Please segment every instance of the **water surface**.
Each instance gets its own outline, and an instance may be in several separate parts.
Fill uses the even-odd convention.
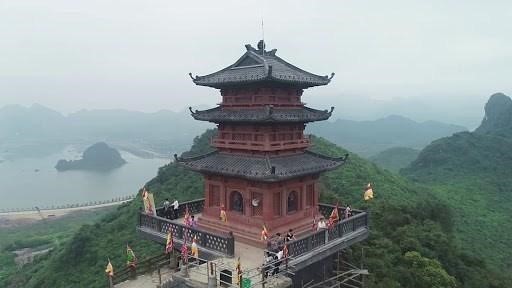
[[[122,156],[127,162],[124,166],[107,172],[81,171],[70,171],[58,172],[54,167],[59,159],[79,159],[81,154],[75,146],[68,146],[59,151],[42,156],[20,157],[0,157],[0,186],[0,209],[9,208],[25,208],[37,206],[42,207],[54,205],[81,203],[92,201],[108,200],[120,196],[131,195],[137,193],[138,189],[157,174],[158,168],[168,163],[169,159],[145,159],[137,157],[127,152],[120,151]]]

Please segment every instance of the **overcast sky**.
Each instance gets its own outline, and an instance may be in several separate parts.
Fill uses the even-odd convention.
[[[144,1],[0,0],[0,105],[39,103],[63,112],[71,112],[84,108],[116,108],[146,111],[165,109],[179,110],[190,105],[213,105],[221,100],[217,90],[194,86],[187,74],[208,74],[233,63],[245,52],[244,44],[250,43],[254,46],[262,36],[261,21],[263,16],[266,48],[277,48],[279,56],[300,67],[320,75],[337,74],[329,86],[306,90],[303,100],[318,109],[335,105],[338,118],[373,119],[391,114],[401,114],[417,120],[434,119],[471,126],[477,125],[483,114],[483,106],[490,94],[500,91],[512,96],[512,1],[210,1]]]

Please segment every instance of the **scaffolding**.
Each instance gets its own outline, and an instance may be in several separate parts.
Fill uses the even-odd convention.
[[[364,269],[364,251],[362,248],[361,253],[362,256],[360,268],[351,263],[347,261],[343,258],[343,250],[338,251],[336,257],[334,265],[335,269],[333,272],[334,276],[327,277],[325,266],[323,270],[322,281],[317,283],[312,283],[313,281],[307,283],[303,283],[302,287],[306,288],[365,288],[365,277],[370,274],[367,269]]]

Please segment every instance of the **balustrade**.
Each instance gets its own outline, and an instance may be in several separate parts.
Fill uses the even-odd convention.
[[[234,256],[234,238],[230,235],[220,235],[192,228],[172,221],[159,216],[148,215],[144,213],[140,213],[139,223],[140,227],[145,227],[165,235],[171,230],[174,238],[182,241],[186,238],[188,243],[191,243],[192,239],[196,238],[197,244],[202,247],[214,251],[230,256]],[[331,228],[317,231],[295,240],[288,243],[289,255],[295,257],[302,255],[330,242],[347,236],[351,233],[355,232],[360,229],[368,228],[368,213],[353,208],[351,217],[341,220]],[[201,213],[204,206],[204,199],[205,198],[181,203],[178,210],[178,214],[180,218],[184,216],[187,206],[191,214]],[[319,211],[324,217],[328,218],[335,206],[323,204],[319,204]],[[339,216],[344,215],[345,207],[338,207]],[[163,208],[157,208],[157,215],[163,215]]]
[[[183,224],[172,222],[171,220],[158,216],[149,215],[143,212],[139,213],[139,226],[142,227],[147,228],[165,235],[171,231],[174,239],[182,241],[186,239],[187,243],[192,243],[192,239],[196,239],[198,245],[204,248],[224,254],[228,256],[234,256],[234,239],[230,234],[222,235],[214,234],[187,226]],[[181,218],[185,215],[187,206],[190,214],[196,214],[201,213],[204,207],[204,197],[202,199],[180,203],[178,211],[178,217]],[[157,209],[157,215],[163,215],[163,208],[161,207]]]

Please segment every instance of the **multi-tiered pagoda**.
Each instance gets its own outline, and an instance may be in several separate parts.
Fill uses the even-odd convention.
[[[285,61],[276,55],[276,49],[266,51],[264,41],[259,41],[257,50],[250,45],[246,45],[247,51],[233,64],[217,72],[208,75],[191,77],[196,85],[212,87],[220,90],[222,101],[218,107],[201,111],[191,111],[193,117],[197,120],[217,123],[218,133],[210,142],[216,151],[198,157],[176,160],[181,164],[204,175],[205,206],[198,224],[205,229],[219,230],[226,232],[231,231],[241,240],[258,240],[262,226],[265,225],[271,233],[284,232],[291,228],[299,232],[310,228],[313,218],[318,212],[319,187],[318,178],[322,172],[336,168],[344,163],[346,158],[332,158],[309,151],[311,143],[309,137],[304,134],[305,124],[310,122],[327,120],[331,115],[333,110],[317,110],[305,106],[301,99],[304,89],[328,84],[333,76],[320,76],[305,71]],[[228,219],[225,223],[219,219],[220,209],[225,209]]]

